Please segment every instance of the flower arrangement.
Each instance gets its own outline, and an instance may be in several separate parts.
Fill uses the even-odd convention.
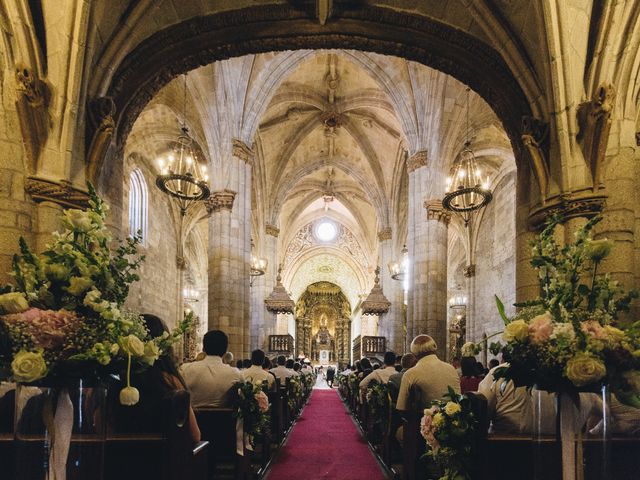
[[[255,438],[261,436],[269,434],[270,425],[268,396],[264,393],[260,386],[247,381],[248,382],[240,382],[235,386],[238,394],[238,408],[236,414],[237,418],[242,418],[244,422],[244,430],[250,445],[255,446]]]
[[[552,219],[534,243],[531,263],[538,273],[541,293],[539,299],[516,306],[522,307],[514,318],[507,318],[501,301],[496,297],[498,310],[505,323],[503,352],[509,360],[509,365],[495,370],[494,377],[513,381],[516,386],[536,387],[552,392],[564,392],[576,397],[579,391],[594,391],[604,384],[608,384],[621,401],[640,407],[640,324],[624,325],[618,319],[619,312],[628,310],[631,301],[638,295],[634,292],[625,292],[619,284],[607,275],[597,276],[598,268],[611,251],[612,243],[607,240],[592,240],[591,231],[601,218],[595,217],[577,232],[574,243],[561,247],[554,241],[554,230],[560,219],[556,217]]]
[[[370,410],[370,417],[372,418],[373,426],[373,434],[375,438],[380,439],[384,433],[388,418],[389,406],[390,402],[388,386],[384,384],[375,381],[368,384],[365,396],[365,398]]]
[[[466,342],[461,348],[461,355],[464,357],[474,357],[480,353],[482,349],[481,346],[472,342]]]
[[[478,426],[478,421],[473,413],[470,401],[467,397],[458,394],[450,387],[444,400],[435,400],[431,402],[430,408],[425,409],[420,425],[420,432],[427,444],[427,451],[426,455],[434,461],[442,471],[444,475],[439,480],[470,480],[471,454],[472,446],[471,441]]]
[[[302,397],[302,388],[300,376],[296,375],[288,378],[287,386],[288,390],[288,407],[293,411]]]
[[[144,259],[136,254],[139,237],[130,238],[113,250],[109,247],[111,236],[105,224],[108,208],[89,183],[90,207],[87,211],[75,209],[65,210],[62,219],[64,232],[54,232],[52,241],[40,255],[31,251],[22,237],[20,241],[20,253],[14,256],[12,274],[16,283],[0,288],[0,372],[19,383],[56,382],[71,378],[99,379],[127,368],[127,385],[120,393],[120,402],[128,406],[138,402],[139,393],[129,382],[132,363],[139,369],[151,364],[174,342],[179,339],[189,322],[185,321],[171,334],[151,340],[140,316],[123,308],[131,283],[139,279],[136,270]]]

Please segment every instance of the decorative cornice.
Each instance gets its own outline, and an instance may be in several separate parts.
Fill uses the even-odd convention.
[[[279,236],[280,230],[279,228],[274,225],[270,224],[266,224],[265,226],[265,230],[266,234],[277,238]]]
[[[233,156],[238,158],[242,160],[249,165],[253,165],[254,155],[255,155],[253,149],[245,144],[243,141],[237,139],[233,139],[232,144],[232,152]]]
[[[607,195],[583,195],[574,193],[561,195],[548,199],[545,205],[532,211],[529,216],[529,225],[532,230],[541,230],[544,226],[547,219],[554,215],[561,215],[564,221],[578,217],[590,218],[602,212],[606,204]]]
[[[392,231],[391,227],[388,227],[384,228],[378,232],[378,240],[382,242],[383,241],[390,240],[392,237]]]
[[[476,266],[475,264],[471,264],[464,267],[463,272],[464,277],[469,278],[474,277],[476,274]]]
[[[210,196],[206,201],[206,206],[207,210],[210,214],[222,210],[232,210],[236,192],[227,189],[220,191],[212,192]]]
[[[375,271],[375,279],[373,288],[365,300],[361,303],[362,315],[379,315],[388,312],[391,304],[384,295],[382,289],[379,284],[380,267],[377,267]]]
[[[426,150],[422,150],[417,152],[410,157],[407,161],[407,170],[409,174],[421,167],[427,166],[428,162],[428,154]]]
[[[86,192],[75,187],[69,182],[65,180],[58,182],[35,177],[27,177],[25,184],[25,190],[32,198],[37,203],[46,201],[55,203],[65,208],[73,208],[86,209],[89,205],[89,196]]]
[[[434,199],[436,200],[429,200],[424,202],[424,207],[427,211],[427,218],[430,220],[442,221],[444,223],[448,225],[451,219],[451,213],[444,209],[443,205],[441,200]]]

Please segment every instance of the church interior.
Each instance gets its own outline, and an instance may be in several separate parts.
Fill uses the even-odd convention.
[[[93,208],[91,189],[110,207],[104,222],[113,240],[133,238],[143,259],[119,310],[158,317],[168,329],[186,328],[173,347],[173,361],[188,365],[208,356],[206,332],[224,331],[233,360],[254,359],[257,349],[276,369],[280,356],[299,364],[301,381],[277,380],[282,389],[268,390],[270,434],[257,430],[234,451],[236,422],[229,412],[199,411],[190,392],[202,446],[184,451],[185,419],[158,435],[157,443],[115,436],[104,426],[99,462],[93,450],[76,463],[89,469],[49,466],[24,469],[19,465],[43,463],[35,450],[23,451],[13,405],[4,410],[0,386],[0,465],[11,464],[10,479],[236,478],[431,479],[632,479],[640,466],[640,411],[628,413],[634,434],[607,433],[607,449],[597,449],[598,432],[569,463],[564,439],[560,457],[536,453],[532,432],[496,435],[487,426],[470,447],[473,474],[456,473],[446,464],[436,475],[421,458],[430,439],[419,435],[423,407],[396,418],[394,397],[364,392],[354,364],[362,359],[384,371],[388,351],[399,357],[413,352],[421,334],[434,341],[433,356],[459,368],[460,358],[472,356],[484,371],[507,360],[500,351],[506,323],[538,296],[544,280],[531,247],[554,218],[553,241],[571,246],[587,227],[594,240],[611,242],[611,254],[594,268],[592,287],[600,277],[628,290],[640,289],[640,126],[640,2],[595,0],[219,0],[3,0],[0,4],[0,283],[13,284],[21,237],[32,252],[45,252],[67,226],[65,210]],[[640,302],[632,299],[627,311],[604,322],[634,337]],[[624,385],[640,392],[640,342]],[[141,469],[126,475],[113,468],[135,452]],[[328,414],[350,413],[346,424],[334,423]],[[301,446],[318,444],[317,464]],[[600,400],[600,410],[615,416],[615,408]],[[3,373],[0,340],[0,380],[16,381]],[[230,457],[216,455],[228,442]],[[503,472],[485,464],[504,461]],[[396,429],[402,423],[406,436],[398,440]],[[189,367],[179,369],[190,386]],[[157,456],[166,450],[168,468]],[[68,456],[74,456],[74,428]],[[0,304],[0,314],[16,313]]]

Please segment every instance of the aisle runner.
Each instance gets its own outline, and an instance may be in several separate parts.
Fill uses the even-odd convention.
[[[321,479],[344,480],[385,480],[383,472],[370,451],[365,441],[358,432],[335,390],[324,390],[314,389],[309,402],[291,433],[276,462],[266,480],[310,480]]]

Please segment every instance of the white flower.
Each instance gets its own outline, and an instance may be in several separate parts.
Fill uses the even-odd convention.
[[[127,406],[131,406],[137,404],[139,400],[140,395],[138,390],[134,387],[129,386],[124,388],[120,391],[119,398],[121,404]]]
[[[41,352],[29,352],[21,349],[15,356],[11,364],[13,375],[16,382],[33,382],[42,378],[47,374],[47,367]]]
[[[16,313],[20,313],[27,310],[29,306],[24,294],[17,292],[12,292],[0,295],[0,313],[12,314]]]
[[[69,282],[69,286],[65,288],[71,295],[78,296],[85,292],[87,290],[93,285],[93,281],[88,278],[75,276],[70,278]]]
[[[45,272],[51,279],[60,281],[65,279],[69,276],[70,272],[68,268],[65,265],[53,263],[55,264],[47,264],[45,267]]]
[[[524,320],[520,319],[511,322],[507,325],[503,333],[503,339],[508,342],[517,341],[524,341],[528,337],[528,333],[529,328],[527,323]]]
[[[467,357],[472,357],[476,355],[476,345],[472,342],[467,342],[462,346],[461,351],[462,356]]]
[[[159,358],[160,354],[160,350],[157,345],[154,341],[150,341],[145,344],[144,349],[144,353],[142,357],[141,361],[151,366]]]
[[[567,323],[558,323],[554,324],[554,328],[550,338],[554,339],[564,339],[572,342],[575,338],[575,329],[571,323],[565,322]]]
[[[91,219],[88,213],[82,210],[76,209],[68,209],[64,211],[63,223],[69,228],[76,231],[84,233],[89,232],[93,228]]]
[[[122,338],[121,338],[119,342],[121,348],[124,353],[131,354],[132,356],[139,357],[143,356],[145,351],[145,345],[136,335],[131,334],[127,336]]]

